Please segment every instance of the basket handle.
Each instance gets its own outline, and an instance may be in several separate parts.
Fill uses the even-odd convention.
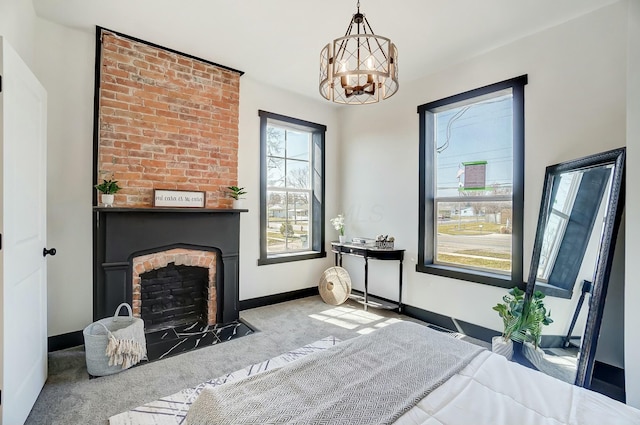
[[[117,308],[114,314],[113,318],[114,322],[125,318],[129,320],[133,320],[133,315],[131,306],[127,303],[121,303]],[[126,308],[128,312],[128,316],[121,317],[119,314],[122,307],[126,307]]]
[[[102,323],[98,322],[94,322],[90,330],[90,333],[93,333],[93,330],[96,325],[98,325],[102,326],[105,330],[107,334],[107,335],[111,335],[111,333],[107,327]]]

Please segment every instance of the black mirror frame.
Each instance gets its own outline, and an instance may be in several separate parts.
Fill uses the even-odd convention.
[[[615,166],[612,176],[611,188],[607,208],[608,214],[603,225],[598,258],[594,274],[593,287],[590,299],[587,319],[580,349],[580,355],[574,384],[581,387],[590,388],[594,365],[597,345],[602,319],[615,246],[624,206],[625,184],[625,165],[626,149],[624,147],[546,167],[543,192],[529,276],[526,288],[526,297],[531,297],[535,287],[545,227],[547,222],[553,182],[554,177],[564,172],[575,171],[611,164]]]

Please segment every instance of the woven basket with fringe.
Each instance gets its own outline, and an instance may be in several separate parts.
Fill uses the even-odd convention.
[[[141,358],[134,362],[120,360],[119,364],[110,364],[110,357],[107,353],[107,348],[109,344],[109,340],[113,332],[127,328],[131,328],[131,332],[134,336],[133,340],[138,343],[142,344],[146,354],[146,339],[144,333],[144,323],[142,319],[133,317],[130,304],[123,303],[118,306],[113,317],[104,318],[93,323],[86,327],[83,331],[84,338],[87,369],[88,373],[92,376],[103,376],[113,374],[129,368],[139,361]],[[122,307],[126,307],[128,311],[128,316],[118,316]]]

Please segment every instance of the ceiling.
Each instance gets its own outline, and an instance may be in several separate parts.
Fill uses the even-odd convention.
[[[68,26],[92,32],[97,25],[176,50],[243,71],[252,79],[320,100],[318,89],[319,57],[321,48],[334,39],[343,35],[356,8],[356,0],[37,0],[33,0],[35,11],[42,18]],[[390,38],[397,45],[400,91],[404,82],[416,79],[471,57],[615,2],[619,0],[385,0],[361,0],[361,8],[376,34]]]

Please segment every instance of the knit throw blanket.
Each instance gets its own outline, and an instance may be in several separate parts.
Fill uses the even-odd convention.
[[[109,358],[109,366],[121,365],[124,370],[136,364],[147,357],[146,342],[144,339],[144,326],[142,320],[135,320],[131,326],[108,333],[108,343],[105,353]]]
[[[483,348],[457,339],[414,323],[401,322],[344,342],[323,352],[311,354],[275,370],[269,371],[238,381],[203,391],[188,411],[187,425],[298,424],[312,425],[351,424],[391,424],[441,384],[467,365]]]

